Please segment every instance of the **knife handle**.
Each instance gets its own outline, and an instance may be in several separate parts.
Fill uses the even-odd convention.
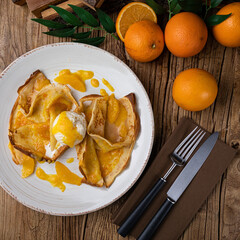
[[[127,236],[132,229],[140,218],[149,205],[157,194],[162,188],[166,182],[167,181],[163,178],[160,178],[154,186],[145,197],[139,204],[135,209],[128,217],[125,221],[120,227],[117,232],[122,236],[124,237]]]
[[[151,238],[157,229],[158,227],[166,216],[170,210],[173,206],[175,202],[168,198],[167,198],[153,218],[151,220],[147,226],[141,234],[137,239],[138,240],[147,240],[151,239]]]

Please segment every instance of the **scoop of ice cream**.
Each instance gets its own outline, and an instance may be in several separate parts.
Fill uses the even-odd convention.
[[[69,147],[73,147],[81,142],[84,138],[86,134],[86,125],[87,125],[84,113],[79,114],[75,112],[71,111],[64,111],[57,116],[53,123],[52,132],[57,141],[63,144],[65,144],[69,146]]]

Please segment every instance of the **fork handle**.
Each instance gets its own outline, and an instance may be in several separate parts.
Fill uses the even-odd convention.
[[[167,198],[155,215],[151,220],[139,237],[138,236],[137,240],[150,240],[151,238],[154,234],[158,227],[164,219],[170,210],[173,206],[175,202],[168,198]]]
[[[162,188],[166,182],[166,179],[162,178],[160,178],[157,182],[135,209],[128,217],[125,221],[120,227],[117,232],[122,236],[124,237],[127,236],[132,229],[138,221],[142,215],[154,198],[159,192]]]

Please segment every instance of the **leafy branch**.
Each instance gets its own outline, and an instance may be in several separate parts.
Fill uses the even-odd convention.
[[[209,10],[210,10],[217,7],[224,0],[211,0],[209,5],[207,0],[206,0],[204,4],[202,0],[168,0],[168,6],[169,20],[170,20],[172,16],[180,12],[181,11],[192,12],[199,15],[205,22],[208,27],[213,26],[219,24],[228,18],[231,14],[223,15],[212,15],[207,17]],[[146,3],[151,7],[152,7],[155,12],[160,15],[161,14],[165,11],[161,5],[154,0],[146,0]]]
[[[165,9],[159,4],[153,0],[146,0],[146,3],[154,10],[156,14],[160,15],[164,13],[165,11]]]
[[[168,0],[169,12],[169,20],[171,19],[172,15],[174,15],[178,13],[182,10],[182,8],[178,2],[178,0]]]
[[[226,15],[212,15],[208,17],[207,16],[209,10],[217,7],[223,0],[212,0],[210,1],[210,5],[208,7],[208,1],[206,0],[205,7],[205,13],[204,18],[207,25],[208,26],[213,26],[219,24],[225,20],[230,16],[231,16],[231,13]]]
[[[119,38],[115,34],[116,32],[115,25],[112,19],[106,13],[99,9],[96,9],[97,19],[90,13],[84,9],[80,7],[73,5],[69,4],[73,11],[76,15],[66,10],[56,6],[51,5],[50,7],[54,9],[57,12],[64,22],[62,23],[56,22],[51,20],[41,19],[32,19],[32,20],[49,28],[52,28],[47,32],[42,32],[45,34],[58,37],[71,37],[74,42],[78,42],[96,46],[99,46],[105,39],[108,34],[117,39]],[[101,31],[105,32],[104,37],[91,37],[92,31]],[[89,31],[77,33],[78,28],[85,29],[89,29]]]

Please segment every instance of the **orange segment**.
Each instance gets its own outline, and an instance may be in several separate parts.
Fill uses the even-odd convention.
[[[119,13],[116,22],[116,30],[119,37],[124,42],[124,38],[129,26],[136,22],[143,20],[148,20],[157,23],[157,18],[156,14],[152,8],[146,4],[141,2],[132,2],[123,7]]]

